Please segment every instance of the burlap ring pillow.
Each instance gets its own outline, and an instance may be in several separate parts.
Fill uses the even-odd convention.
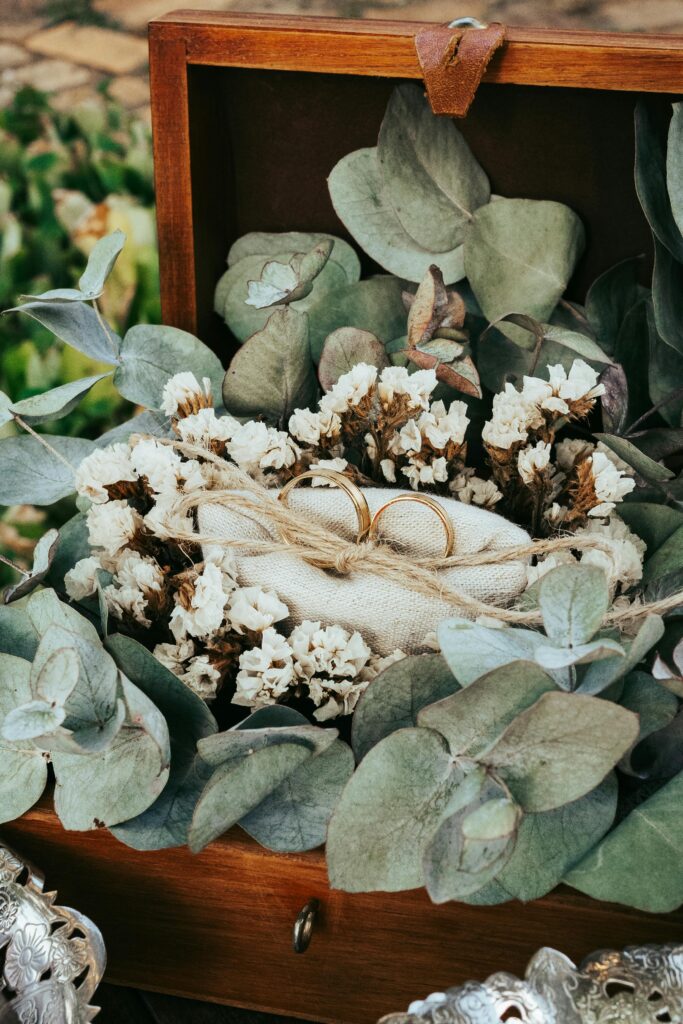
[[[323,625],[338,624],[351,631],[359,631],[368,644],[379,654],[386,655],[398,648],[408,654],[424,650],[426,637],[443,619],[460,612],[451,603],[411,591],[409,579],[404,586],[355,568],[348,576],[315,567],[292,551],[246,555],[236,548],[238,582],[243,586],[260,586],[274,590],[290,609],[292,626],[305,620],[322,621]],[[441,496],[437,499],[450,519],[455,533],[454,555],[497,550],[528,544],[531,540],[523,529],[494,513]],[[410,500],[389,507],[381,516],[381,539],[409,556],[440,558],[444,551],[444,525],[433,510]],[[467,595],[495,605],[506,605],[526,586],[526,561],[503,561],[495,564],[466,568],[449,567],[440,573],[445,583]],[[288,496],[288,508],[353,542],[358,530],[355,512],[349,498],[340,489],[320,486],[295,489]],[[274,530],[269,525],[266,513],[208,504],[199,508],[199,528],[202,535],[230,540],[276,540]],[[382,505],[406,491],[394,489],[362,489],[373,516]]]

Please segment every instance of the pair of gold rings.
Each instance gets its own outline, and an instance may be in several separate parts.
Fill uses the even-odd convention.
[[[436,514],[444,528],[446,539],[444,558],[448,558],[453,552],[455,544],[455,532],[452,522],[439,502],[425,494],[402,493],[392,498],[384,504],[372,515],[366,498],[361,489],[346,476],[335,470],[322,468],[307,471],[287,482],[279,494],[279,500],[286,504],[289,493],[303,481],[320,477],[330,480],[350,498],[357,516],[358,528],[356,543],[374,539],[377,533],[378,522],[384,512],[393,505],[402,502],[415,502],[428,508]]]

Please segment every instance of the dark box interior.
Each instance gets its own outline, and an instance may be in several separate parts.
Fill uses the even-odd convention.
[[[195,234],[198,334],[226,357],[233,347],[229,331],[213,311],[213,292],[232,242],[247,231],[326,231],[349,238],[333,211],[325,181],[336,161],[356,148],[374,145],[387,102],[396,80],[355,76],[197,66],[188,67],[191,137],[191,157]],[[507,85],[482,85],[467,118],[458,124],[490,178],[494,192],[511,197],[558,200],[572,207],[581,216],[587,231],[587,247],[568,294],[579,302],[597,275],[621,259],[642,254],[644,280],[650,275],[652,245],[649,230],[639,205],[633,179],[634,155],[633,113],[637,97],[634,93]],[[379,269],[365,258],[364,274]]]

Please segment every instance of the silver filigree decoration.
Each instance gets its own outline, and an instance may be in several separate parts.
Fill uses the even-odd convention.
[[[0,1024],[87,1024],[99,1011],[88,1004],[104,973],[106,955],[101,933],[88,919],[75,910],[53,905],[57,894],[43,892],[44,881],[38,872],[6,847],[0,845]]]
[[[600,951],[589,956],[578,968],[568,957],[550,948],[542,949],[531,959],[523,981],[508,973],[495,973],[483,983],[470,982],[412,1003],[407,1013],[386,1015],[379,1024],[493,1024],[521,1022],[525,1024],[681,1024],[683,1020],[683,945],[629,947],[622,952]]]

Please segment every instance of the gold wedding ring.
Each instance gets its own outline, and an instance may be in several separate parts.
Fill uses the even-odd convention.
[[[352,502],[356,513],[358,524],[358,532],[356,538],[356,544],[366,537],[371,529],[372,519],[369,507],[366,499],[359,487],[343,474],[335,470],[320,468],[305,472],[287,482],[278,495],[278,499],[286,504],[289,493],[304,480],[319,477],[328,479],[345,492]]]
[[[444,528],[446,536],[446,545],[443,557],[448,558],[453,552],[455,544],[455,532],[452,522],[440,503],[428,495],[406,493],[397,495],[380,507],[372,517],[366,498],[360,488],[345,475],[335,470],[321,468],[307,471],[287,482],[278,495],[278,499],[286,504],[289,493],[303,481],[320,477],[330,480],[350,498],[357,516],[358,528],[356,543],[365,540],[374,539],[377,533],[377,524],[383,513],[392,505],[401,502],[412,502],[420,504],[432,510],[438,517]]]
[[[392,505],[402,502],[413,502],[423,505],[436,513],[444,528],[446,536],[446,545],[443,557],[448,558],[453,552],[455,544],[455,531],[451,520],[439,502],[427,495],[406,493],[397,495],[379,508],[372,518],[367,534],[369,540],[376,536],[378,521],[383,513]]]

